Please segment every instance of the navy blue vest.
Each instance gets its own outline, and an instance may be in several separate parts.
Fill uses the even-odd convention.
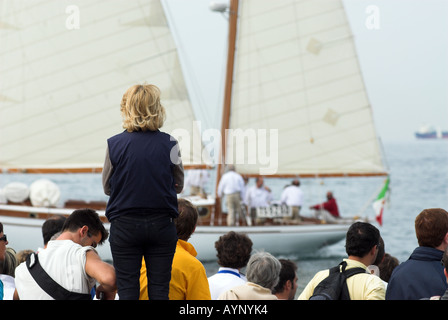
[[[170,154],[177,151],[177,142],[168,134],[158,131],[147,131],[129,132],[125,131],[108,139],[108,149],[113,171],[109,181],[111,190],[110,197],[106,210],[106,215],[109,221],[124,214],[134,213],[139,214],[165,213],[176,218],[178,214],[177,203],[177,194],[174,187],[173,169],[174,165],[171,160]]]

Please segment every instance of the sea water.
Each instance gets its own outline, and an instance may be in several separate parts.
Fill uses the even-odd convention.
[[[448,210],[448,140],[415,140],[415,141],[396,143],[385,143],[384,148],[385,157],[390,173],[390,200],[385,209],[382,226],[378,226],[385,243],[386,252],[394,256],[401,262],[406,260],[417,245],[414,227],[415,217],[425,208],[441,207]],[[331,189],[338,203],[342,217],[351,217],[356,215],[367,216],[374,220],[374,214],[371,203],[385,182],[385,177],[376,177],[372,178],[347,178],[301,179],[301,187],[304,192],[304,205],[301,214],[312,215],[309,206],[324,201],[326,192]],[[45,175],[1,174],[0,179],[0,189],[10,182],[17,181],[29,184],[40,178],[47,178],[57,183],[61,190],[61,203],[68,199],[107,200],[102,190],[101,174],[89,174],[67,175],[63,174]],[[278,256],[278,258],[287,258],[293,260],[298,265],[298,292],[300,292],[317,271],[331,267],[339,263],[346,256],[344,244],[345,239],[333,245],[320,249],[314,253],[305,255],[299,252],[288,256]],[[272,189],[274,200],[279,200],[283,187],[290,183],[292,179],[272,179],[267,178],[264,183]],[[208,276],[214,274],[219,268],[216,262],[203,262]],[[208,184],[208,192],[214,191],[214,174]],[[249,186],[254,185],[254,179],[250,179]]]

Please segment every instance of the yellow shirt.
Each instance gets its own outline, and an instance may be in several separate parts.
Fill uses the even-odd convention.
[[[352,300],[385,300],[385,295],[386,289],[384,283],[378,276],[372,275],[366,272],[366,273],[357,274],[350,277],[346,280],[347,285],[351,301]],[[318,272],[308,284],[298,298],[298,300],[308,300],[312,295],[315,287],[324,279],[329,276],[329,270],[324,270],[319,272]],[[344,259],[347,263],[346,269],[349,269],[359,267],[367,269],[365,265],[357,261],[349,259]]]
[[[171,300],[210,300],[211,298],[208,281],[205,269],[201,262],[196,257],[197,253],[192,244],[182,240],[178,240],[175,254],[173,260],[170,285],[169,298]],[[146,266],[143,258],[140,280],[140,300],[148,300]]]

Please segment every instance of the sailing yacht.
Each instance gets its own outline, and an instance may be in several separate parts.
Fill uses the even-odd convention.
[[[122,131],[118,105],[124,92],[131,84],[147,82],[159,85],[168,119],[162,129],[176,137],[191,137],[179,142],[185,168],[203,168],[210,165],[202,144],[193,142],[202,135],[196,124],[177,49],[160,0],[130,1],[113,0],[97,1],[80,0],[74,5],[66,1],[44,0],[34,4],[24,0],[2,0],[0,4],[0,72],[2,80],[0,86],[0,170],[5,173],[54,173],[69,174],[101,171],[107,138]],[[221,132],[222,142],[216,167],[217,185],[224,171],[225,164],[234,163],[240,173],[249,176],[265,175],[272,177],[342,177],[387,176],[351,32],[342,2],[335,0],[243,0],[231,0],[229,10],[229,39]],[[200,260],[215,260],[214,242],[223,234],[231,230],[247,233],[254,243],[254,249],[263,249],[274,254],[307,253],[343,239],[352,220],[337,224],[311,223],[225,226],[219,200],[212,195],[207,198],[191,198],[201,211],[200,223],[191,239]],[[69,214],[76,206],[60,208],[47,208],[13,204],[0,205],[0,221],[5,225],[10,243],[18,250],[37,247],[41,242],[41,226],[44,220],[53,214]],[[103,259],[112,259],[107,244],[98,250]]]

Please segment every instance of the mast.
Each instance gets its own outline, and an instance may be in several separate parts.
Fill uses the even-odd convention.
[[[217,196],[218,185],[223,173],[226,156],[227,138],[227,129],[229,129],[231,106],[232,87],[233,81],[233,76],[235,57],[236,40],[238,17],[238,10],[239,0],[230,0],[229,17],[229,24],[228,45],[227,64],[226,75],[225,90],[223,108],[221,130],[221,144],[219,162],[217,168],[216,187],[215,192]],[[220,201],[216,201],[215,208],[216,212],[220,212]]]

